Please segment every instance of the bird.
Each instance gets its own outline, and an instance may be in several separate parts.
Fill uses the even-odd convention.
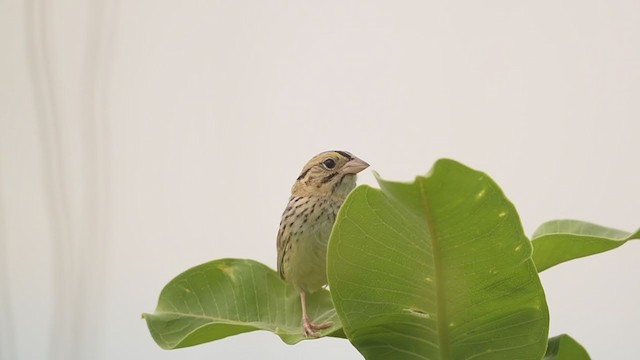
[[[306,296],[327,285],[326,266],[326,257],[328,240],[339,209],[349,193],[355,188],[357,174],[370,165],[346,151],[325,151],[311,158],[302,169],[291,189],[291,195],[282,216],[277,237],[277,269],[281,278],[295,287],[300,296],[303,336],[308,337],[320,337],[318,331],[330,327],[331,323],[313,323],[307,313]]]

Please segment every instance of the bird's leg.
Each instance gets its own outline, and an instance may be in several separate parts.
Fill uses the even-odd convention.
[[[332,325],[332,322],[327,322],[318,324],[311,322],[308,316],[306,306],[306,293],[304,289],[300,289],[300,293],[302,313],[302,320],[303,332],[305,337],[318,337],[321,335],[316,331],[319,330],[326,329]]]

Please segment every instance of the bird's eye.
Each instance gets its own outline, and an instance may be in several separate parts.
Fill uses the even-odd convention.
[[[331,159],[327,159],[323,161],[323,165],[328,169],[333,169],[336,165],[336,164],[335,160]]]

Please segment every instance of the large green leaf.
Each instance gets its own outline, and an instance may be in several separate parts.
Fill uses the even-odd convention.
[[[275,271],[262,264],[251,260],[223,259],[206,263],[190,269],[170,281],[161,292],[157,307],[153,314],[143,314],[153,338],[162,348],[169,349],[191,346],[237,334],[257,330],[267,330],[276,333],[284,342],[292,344],[304,339],[302,335],[300,301],[297,293],[293,287],[283,282]],[[318,321],[332,321],[334,326],[321,332],[323,335],[342,336],[341,323],[335,313],[328,291],[321,290],[308,297],[308,309],[312,318]]]
[[[599,253],[614,249],[633,239],[640,239],[640,230],[630,233],[586,222],[574,220],[555,220],[544,223],[536,230],[532,238],[533,249],[533,258],[539,272],[566,261]]]
[[[328,251],[328,276],[334,302],[348,338],[367,359],[477,359],[542,359],[547,344],[548,312],[543,290],[531,257],[531,245],[524,234],[517,214],[513,206],[493,180],[486,175],[450,160],[439,160],[429,175],[409,184],[378,180],[381,190],[361,185],[350,194],[340,211],[330,239]]]
[[[585,349],[581,345],[568,335],[564,334],[549,339],[547,350],[543,360],[590,360],[590,357]]]

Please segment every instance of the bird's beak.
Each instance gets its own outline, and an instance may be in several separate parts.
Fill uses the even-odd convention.
[[[342,171],[343,173],[348,174],[356,174],[369,167],[369,164],[362,160],[356,157],[354,157],[354,158],[350,160],[343,166]]]

